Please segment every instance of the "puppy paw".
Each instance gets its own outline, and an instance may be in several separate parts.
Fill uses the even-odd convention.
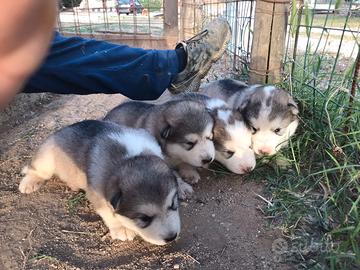
[[[19,191],[22,193],[28,194],[33,192],[39,189],[43,183],[43,180],[38,178],[39,177],[35,177],[28,175],[26,175],[21,181],[19,185]]]
[[[178,186],[178,195],[180,200],[184,200],[192,196],[193,190],[192,186],[185,182],[180,178],[177,178]]]
[[[29,167],[28,166],[24,166],[21,172],[22,175],[26,175],[28,173],[29,169]]]
[[[121,227],[113,228],[110,229],[110,235],[112,239],[117,239],[123,241],[131,241],[135,238],[136,234],[135,232],[126,228],[122,226]]]
[[[180,170],[179,172],[181,177],[187,182],[191,184],[197,184],[200,179],[201,178],[198,172],[194,169],[187,169],[185,170]]]

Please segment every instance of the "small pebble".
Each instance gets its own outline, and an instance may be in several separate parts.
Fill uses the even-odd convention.
[[[176,269],[180,269],[180,265],[179,264],[175,264],[173,268]]]
[[[215,214],[210,215],[214,218],[215,216]]]

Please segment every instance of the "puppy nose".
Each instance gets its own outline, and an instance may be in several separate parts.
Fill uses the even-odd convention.
[[[176,239],[177,235],[177,233],[174,234],[164,239],[167,243],[172,241]]]
[[[202,159],[202,164],[205,165],[211,163],[213,159],[210,157],[206,157],[208,158]]]
[[[251,166],[245,166],[247,167],[242,167],[242,170],[246,173],[250,173],[254,168]]]
[[[259,153],[262,155],[269,155],[271,153],[271,149],[267,147],[264,147],[259,149]]]

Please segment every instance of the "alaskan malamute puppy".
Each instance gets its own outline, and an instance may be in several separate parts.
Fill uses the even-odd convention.
[[[215,150],[213,142],[213,135],[214,119],[204,107],[204,106],[194,101],[171,100],[160,105],[156,105],[138,101],[131,101],[121,104],[113,109],[105,116],[104,120],[113,122],[124,125],[148,130],[158,141],[169,165],[178,170],[182,178],[192,183],[196,183],[201,177],[193,167],[201,167],[206,166],[214,160],[215,156]]]
[[[177,238],[180,231],[180,222],[178,208],[178,196],[177,181],[172,171],[163,160],[161,149],[154,137],[144,130],[122,127],[113,123],[91,120],[77,123],[59,130],[48,138],[40,147],[30,165],[23,170],[25,176],[20,183],[19,190],[23,193],[31,193],[39,189],[45,181],[56,175],[73,190],[84,190],[89,200],[108,228],[112,239],[131,240],[139,234],[144,240],[157,245],[163,245]]]
[[[288,140],[295,132],[298,125],[298,108],[296,103],[287,91],[278,88],[274,86],[254,85],[250,86],[238,81],[230,79],[224,79],[209,83],[201,87],[200,92],[208,96],[221,99],[227,102],[229,106],[240,111],[246,123],[252,131],[252,148],[257,155],[273,155],[282,147],[287,144]]]
[[[202,94],[196,93],[182,93],[174,96],[172,99],[196,101],[204,105],[214,117],[215,122],[213,132],[214,132],[214,136],[213,140],[216,152],[215,159],[221,163],[231,171],[237,174],[242,174],[247,173],[254,169],[256,164],[255,155],[252,149],[252,140],[251,142],[252,135],[251,131],[246,125],[240,112],[229,107],[223,100],[215,98],[211,98]]]

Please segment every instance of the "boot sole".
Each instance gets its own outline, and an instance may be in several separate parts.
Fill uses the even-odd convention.
[[[198,75],[199,76],[203,76],[200,78],[203,78],[207,73],[211,67],[211,65],[220,59],[226,50],[227,47],[230,42],[231,36],[231,31],[229,30],[226,36],[225,40],[227,40],[222,46],[218,52],[216,53],[205,67],[203,72],[199,72]]]
[[[200,84],[201,79],[205,77],[205,76],[211,68],[212,64],[219,60],[225,52],[227,47],[230,42],[231,36],[232,35],[231,30],[229,30],[226,36],[225,40],[226,40],[217,54],[215,54],[206,66],[205,65],[203,71],[198,73],[198,75],[194,78],[192,83],[190,84],[188,88],[189,90],[185,92],[196,92],[199,90]],[[195,86],[194,84],[193,86],[193,82],[196,82]]]
[[[213,56],[210,60],[207,65],[205,65],[201,73],[200,70],[194,79],[193,77],[193,81],[190,84],[185,91],[183,90],[178,91],[175,89],[169,89],[173,94],[177,94],[182,92],[196,92],[199,90],[200,84],[201,79],[204,78],[210,69],[213,63],[214,63],[220,59],[226,50],[227,47],[230,41],[232,35],[231,30],[229,30],[225,38],[226,42],[225,41],[219,51],[215,54]]]

